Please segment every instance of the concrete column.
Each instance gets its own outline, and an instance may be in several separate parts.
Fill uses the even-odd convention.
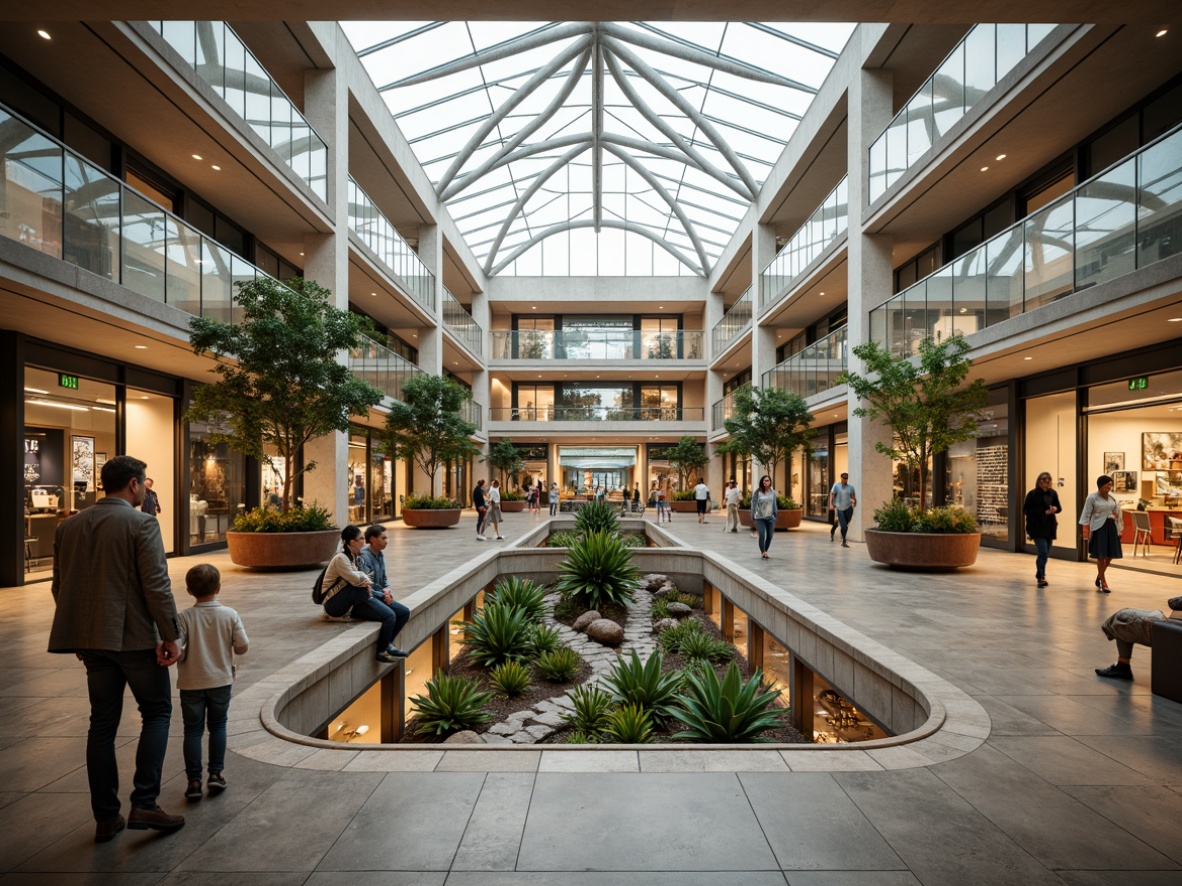
[[[807,742],[813,742],[814,724],[813,695],[814,691],[813,671],[792,652],[790,659],[791,676],[790,693],[791,722],[794,727],[801,732]]]
[[[892,296],[892,239],[887,235],[865,233],[863,219],[867,205],[868,147],[890,121],[893,112],[891,72],[878,70],[862,70],[852,81],[849,92],[849,198],[850,216],[848,253],[850,366],[854,371],[864,372],[864,366],[852,353],[852,347],[870,340],[869,311]],[[875,443],[889,440],[890,430],[853,415],[857,402],[851,398],[849,422],[849,471],[859,502],[850,531],[854,540],[863,540],[863,529],[873,525],[873,511],[882,503],[890,500],[893,494],[891,462],[875,450]]]
[[[777,252],[774,226],[756,224],[752,233],[751,266],[753,284],[752,289],[753,330],[752,337],[752,387],[763,387],[763,374],[776,366],[776,337],[773,329],[760,324],[760,312],[761,286],[760,273],[772,260]],[[757,488],[759,479],[765,472],[765,467],[752,457],[751,462],[751,489]],[[789,494],[784,481],[785,477],[772,477],[773,486],[782,494]]]
[[[443,286],[442,276],[443,258],[443,241],[442,232],[437,225],[420,226],[418,254],[434,275],[434,298],[433,325],[421,328],[418,336],[419,367],[426,372],[436,375],[442,375],[444,364],[442,322]],[[444,488],[443,475],[447,467],[441,467],[437,473],[433,486],[428,477],[417,464],[408,464],[408,470],[414,473],[414,489],[417,494],[441,495]],[[462,501],[463,495],[457,495]]]

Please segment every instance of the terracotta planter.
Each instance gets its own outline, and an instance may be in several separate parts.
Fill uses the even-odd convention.
[[[509,513],[522,512],[526,510],[528,503],[527,501],[509,501],[501,500],[501,509],[503,513]]]
[[[445,528],[459,524],[462,511],[458,508],[452,509],[419,509],[403,508],[402,515],[404,523],[408,526],[416,528]]]
[[[981,538],[980,533],[949,533],[943,534],[890,532],[870,529],[865,531],[868,552],[872,560],[892,567],[934,571],[946,571],[973,565],[977,557]]]
[[[675,500],[670,502],[671,511],[682,513],[696,513],[697,507],[696,500]]]
[[[244,532],[230,531],[226,533],[227,543],[232,562],[237,565],[249,568],[303,567],[318,565],[331,559],[340,546],[341,533],[338,529],[310,532]]]
[[[776,531],[785,531],[799,527],[802,521],[803,509],[777,509]],[[741,525],[749,528],[753,526],[750,509],[739,509],[739,519]]]

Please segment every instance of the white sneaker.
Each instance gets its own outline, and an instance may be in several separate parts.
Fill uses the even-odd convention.
[[[476,538],[477,541],[485,541],[488,539],[487,538],[481,535],[477,535]]]
[[[501,535],[499,535],[495,537],[498,540],[503,540],[506,538],[505,537]]]

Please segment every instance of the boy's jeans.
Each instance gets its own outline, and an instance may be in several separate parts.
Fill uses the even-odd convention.
[[[214,773],[223,771],[227,739],[227,721],[232,692],[232,684],[211,689],[179,690],[184,729],[183,751],[187,779],[200,780],[202,776],[202,754],[201,739],[208,720],[209,752],[208,771]]]

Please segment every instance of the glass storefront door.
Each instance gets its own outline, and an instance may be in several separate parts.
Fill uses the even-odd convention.
[[[806,516],[826,518],[828,510],[828,495],[830,487],[830,458],[828,432],[815,441],[808,460],[808,497],[804,504]]]
[[[204,423],[189,423],[190,525],[190,544],[197,545],[224,541],[235,517],[245,511],[246,473],[245,457],[224,443],[215,443],[208,439],[212,429]]]
[[[1050,472],[1063,509],[1063,518],[1059,520],[1059,532],[1051,549],[1075,554],[1077,533],[1074,528],[1082,503],[1077,501],[1077,417],[1076,394],[1073,390],[1025,400],[1026,434],[1023,494],[1034,487],[1038,475],[1044,471]]]
[[[1001,542],[1009,539],[1009,458],[1010,450],[1009,435],[1010,425],[1005,390],[991,392],[991,400],[997,400],[983,411],[984,419],[978,425],[978,434],[976,438],[953,445],[948,451],[945,461],[945,499],[947,504],[961,506],[974,515],[983,538]]]
[[[125,411],[127,452],[147,463],[147,477],[151,479],[153,492],[157,495],[160,511],[158,516],[166,553],[173,553],[175,533],[180,511],[176,491],[178,487],[175,466],[175,399],[154,392],[127,389]]]

